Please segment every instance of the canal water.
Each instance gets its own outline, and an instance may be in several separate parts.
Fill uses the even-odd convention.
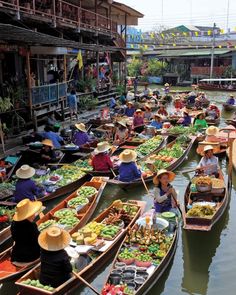
[[[236,175],[233,175],[233,185],[230,202],[227,212],[209,233],[193,232],[189,232],[185,231],[180,228],[180,234],[177,251],[172,263],[160,279],[148,294],[151,295],[177,295],[181,294],[200,295],[223,295],[236,295],[236,199]],[[114,186],[107,186],[94,215],[95,216],[117,199],[125,200],[130,199],[146,200],[147,204],[147,209],[152,206],[152,199],[148,197],[143,187],[134,188],[126,192]],[[191,169],[196,166],[200,159],[195,153],[196,145],[185,162],[176,172],[176,177],[173,184],[178,192],[178,198],[183,205],[183,198],[185,189],[192,174],[180,174],[181,170]],[[89,282],[99,290],[101,290],[107,276],[112,260]],[[208,92],[208,97],[221,108],[223,103],[226,99],[228,94],[219,92]],[[0,295],[12,295],[18,293],[13,283],[0,285]],[[86,294],[94,294],[90,289],[81,287],[74,292],[73,295]],[[227,160],[223,158],[219,161],[223,170],[227,174]],[[225,126],[224,120],[233,114],[222,113],[221,126]],[[58,201],[52,201],[49,205],[51,208]],[[153,190],[153,186],[150,184],[148,189]]]

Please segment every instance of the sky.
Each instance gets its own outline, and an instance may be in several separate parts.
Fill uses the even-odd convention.
[[[203,26],[213,26],[214,21],[221,29],[227,30],[227,11],[229,12],[228,25],[229,28],[234,31],[236,30],[236,0],[118,0],[118,1],[126,4],[137,10],[145,15],[144,18],[139,20],[139,27],[144,31],[152,30],[153,28],[162,26],[170,28],[181,24],[190,25],[188,24]],[[163,10],[162,7],[162,2],[163,4]],[[228,5],[229,3],[229,11]]]

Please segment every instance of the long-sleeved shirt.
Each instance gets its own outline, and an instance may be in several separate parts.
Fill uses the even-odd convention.
[[[38,244],[38,240],[39,232],[36,223],[28,221],[29,220],[25,220],[21,221],[13,221],[11,225],[11,232],[13,241],[15,242],[13,246],[11,257],[11,261],[20,262],[30,262],[36,260],[40,255],[40,248]]]
[[[196,130],[197,131],[201,129],[209,127],[208,126],[208,125],[205,119],[196,119],[194,125],[194,126]]]
[[[218,172],[218,166],[219,168],[218,159],[217,157],[213,155],[211,158],[203,157],[202,158],[200,161],[198,166],[199,168],[211,165],[210,167],[204,170],[204,171],[207,175],[211,175]]]
[[[229,98],[226,103],[230,105],[235,105],[235,99],[233,98]]]
[[[40,254],[41,261],[41,265],[40,280],[41,284],[46,285],[50,285],[55,288],[62,284],[69,279],[72,271],[72,265],[71,265],[69,257],[65,250],[53,251],[48,251],[41,249],[41,256]]]
[[[158,122],[154,120],[153,120],[150,125],[156,128],[157,129],[162,129],[163,124],[161,123],[163,122]]]
[[[137,165],[133,162],[129,162],[131,163],[121,163],[120,167],[119,168],[119,180],[123,182],[130,182],[141,177],[141,172],[137,167]]]
[[[49,132],[44,131],[42,135],[44,139],[50,139],[53,143],[54,148],[60,148],[61,146],[61,142],[63,142],[63,138],[56,133],[52,131],[47,131]]]
[[[129,117],[133,117],[133,116],[135,112],[135,108],[126,108],[124,114],[125,115]]]
[[[94,171],[109,171],[112,167],[113,169],[113,164],[108,154],[104,153],[100,153],[96,155],[95,155],[92,160],[92,164]]]
[[[29,199],[32,201],[34,201],[36,196],[36,199],[40,192],[39,188],[38,188],[33,180],[29,179],[19,179],[16,184],[15,191],[13,195],[13,201],[17,203],[24,199],[28,198]]]
[[[191,117],[190,116],[186,116],[183,118],[182,125],[185,126],[189,126],[191,123]]]
[[[143,117],[141,117],[135,116],[133,120],[133,126],[135,127],[144,125],[144,121]]]
[[[80,131],[76,131],[73,138],[73,143],[78,146],[80,146],[89,142],[90,142],[90,139],[87,133],[85,132]]]

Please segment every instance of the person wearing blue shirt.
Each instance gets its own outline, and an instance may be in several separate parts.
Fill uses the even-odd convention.
[[[183,113],[184,117],[183,120],[181,124],[184,126],[190,126],[191,124],[192,119],[187,112],[185,112]]]
[[[135,113],[135,109],[132,102],[130,100],[127,104],[127,108],[125,110],[124,115],[129,117],[133,117],[134,113]]]
[[[227,100],[226,104],[233,105],[235,105],[235,99],[233,95],[231,94],[229,99]]]
[[[120,181],[125,182],[131,182],[141,177],[141,172],[138,168],[135,162],[136,158],[137,158],[137,154],[136,152],[132,150],[126,149],[120,154],[119,158],[121,162],[121,164],[119,168],[119,175],[118,177]]]
[[[188,97],[187,100],[188,105],[194,105],[195,103],[196,98],[196,94],[194,92],[190,92]]]
[[[120,95],[119,102],[122,104],[120,105],[125,105],[127,101],[126,97],[127,95],[128,94],[124,92],[121,96]]]
[[[75,90],[71,90],[70,95],[67,97],[67,101],[70,112],[70,115],[71,121],[74,114],[78,120],[77,107],[77,98]]]
[[[63,143],[63,138],[56,133],[50,130],[52,129],[48,126],[47,125],[44,129],[44,131],[42,135],[44,139],[48,139],[52,141],[54,148],[59,148],[57,149],[61,148],[61,143]]]
[[[161,120],[161,116],[159,114],[155,114],[154,116],[154,120],[151,122],[150,126],[155,127],[157,129],[162,129],[163,124]]]
[[[113,109],[117,106],[116,101],[116,97],[112,96],[114,97],[111,97],[110,102],[110,109]]]

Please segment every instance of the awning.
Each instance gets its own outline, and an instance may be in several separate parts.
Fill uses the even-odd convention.
[[[113,2],[111,8],[111,16],[113,21],[117,22],[118,25],[124,25],[126,21],[127,25],[138,25],[138,19],[143,17],[144,15],[131,7],[125,4],[114,1]]]
[[[176,50],[160,51],[156,52],[158,58],[159,57],[181,57],[190,57],[195,56],[193,57],[200,56],[210,56],[212,52],[210,49],[204,49],[200,50],[196,49],[190,49],[188,50]],[[222,55],[231,52],[231,50],[226,50],[228,49],[222,50],[215,49],[214,51],[214,55]]]

